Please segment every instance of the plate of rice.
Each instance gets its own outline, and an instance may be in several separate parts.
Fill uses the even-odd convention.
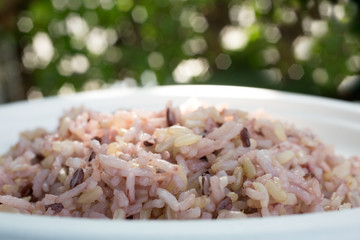
[[[359,146],[360,126],[360,108],[358,104],[318,97],[253,88],[222,86],[189,86],[185,85],[149,88],[111,89],[9,104],[0,106],[1,125],[0,132],[0,239],[62,239],[66,238],[89,239],[165,239],[171,238],[216,239],[227,237],[254,239],[356,239],[360,232],[360,150]]]

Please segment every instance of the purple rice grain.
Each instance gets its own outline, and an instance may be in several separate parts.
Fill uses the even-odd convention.
[[[41,154],[36,154],[36,155],[30,162],[31,165],[39,164],[44,158],[45,157]]]
[[[216,122],[216,125],[218,128],[222,126],[223,124],[224,123]]]
[[[94,159],[96,154],[95,153],[93,150],[88,160],[88,162],[90,162]]]
[[[217,210],[218,211],[225,209],[227,210],[231,210],[232,206],[232,201],[230,197],[226,196],[218,205]]]
[[[97,140],[101,145],[102,142],[101,138],[97,136],[93,138],[91,139],[93,140]]]
[[[64,207],[62,203],[52,203],[54,204],[45,205],[45,209],[48,210],[46,209],[51,208],[54,212],[55,213],[60,213],[63,209]]]
[[[166,111],[166,118],[167,124],[169,127],[174,125],[176,122],[175,116],[173,112],[170,108],[167,108]]]
[[[210,195],[210,174],[208,173],[204,173],[202,176],[201,182],[202,186],[202,194],[205,195]]]
[[[315,175],[313,173],[309,172],[310,173],[306,173],[304,176],[304,179],[308,180],[312,178],[314,178]]]
[[[150,139],[145,141],[144,140],[143,145],[146,147],[150,147],[154,145],[155,144],[155,140],[154,139]]]
[[[20,193],[21,197],[24,197],[31,196],[33,192],[32,188],[33,184],[32,183],[28,183],[20,189]]]
[[[82,168],[78,168],[73,175],[73,176],[70,183],[70,189],[71,189],[83,182],[84,176],[84,172]]]
[[[256,213],[259,211],[255,208],[247,207],[242,211],[246,214],[251,214]]]
[[[241,140],[244,147],[250,147],[251,143],[250,145],[250,141],[249,134],[247,128],[243,128],[240,133]]]

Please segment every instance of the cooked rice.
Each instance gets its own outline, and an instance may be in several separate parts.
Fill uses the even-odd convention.
[[[256,113],[250,114],[243,111],[210,106],[195,108],[189,105],[181,110],[168,104],[164,110],[152,112],[119,110],[111,114],[94,112],[81,108],[69,110],[61,119],[57,131],[51,132],[39,129],[22,133],[19,142],[0,158],[0,211],[30,214],[119,219],[208,219],[239,218],[283,215],[346,209],[360,206],[360,157],[345,158],[334,154],[333,148],[324,144],[308,130],[302,130]]]

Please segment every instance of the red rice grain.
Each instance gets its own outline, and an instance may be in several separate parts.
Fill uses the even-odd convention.
[[[259,113],[248,113],[238,110],[203,106],[199,104],[186,104],[178,108],[168,104],[164,110],[158,111],[119,110],[111,114],[94,112],[81,108],[69,110],[60,120],[58,131],[48,132],[39,129],[22,133],[18,143],[0,158],[0,211],[6,211],[30,214],[57,215],[72,217],[123,219],[207,219],[240,218],[283,215],[346,209],[360,206],[360,157],[345,158],[334,153],[333,148],[327,146],[308,130],[296,129],[291,125],[271,119]]]

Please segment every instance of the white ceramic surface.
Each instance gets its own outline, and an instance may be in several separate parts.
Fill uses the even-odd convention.
[[[347,156],[360,155],[359,139],[360,133],[360,106],[356,104],[317,97],[259,89],[239,87],[215,86],[170,86],[165,87],[138,89],[115,89],[84,93],[63,97],[57,97],[5,105],[0,106],[0,153],[4,153],[12,145],[16,142],[19,132],[38,127],[44,127],[50,130],[54,130],[63,111],[71,107],[83,105],[94,110],[110,112],[119,108],[162,109],[170,99],[176,105],[194,97],[212,104],[226,104],[230,107],[253,111],[260,108],[275,118],[292,123],[301,128],[310,128],[326,143],[335,146],[336,152]],[[322,239],[333,240],[360,239],[360,208],[346,211],[265,218],[238,220],[206,221],[128,221],[116,222],[107,220],[73,219],[52,217],[0,214],[0,239],[136,239],[199,239],[213,240],[228,237],[239,239]]]

